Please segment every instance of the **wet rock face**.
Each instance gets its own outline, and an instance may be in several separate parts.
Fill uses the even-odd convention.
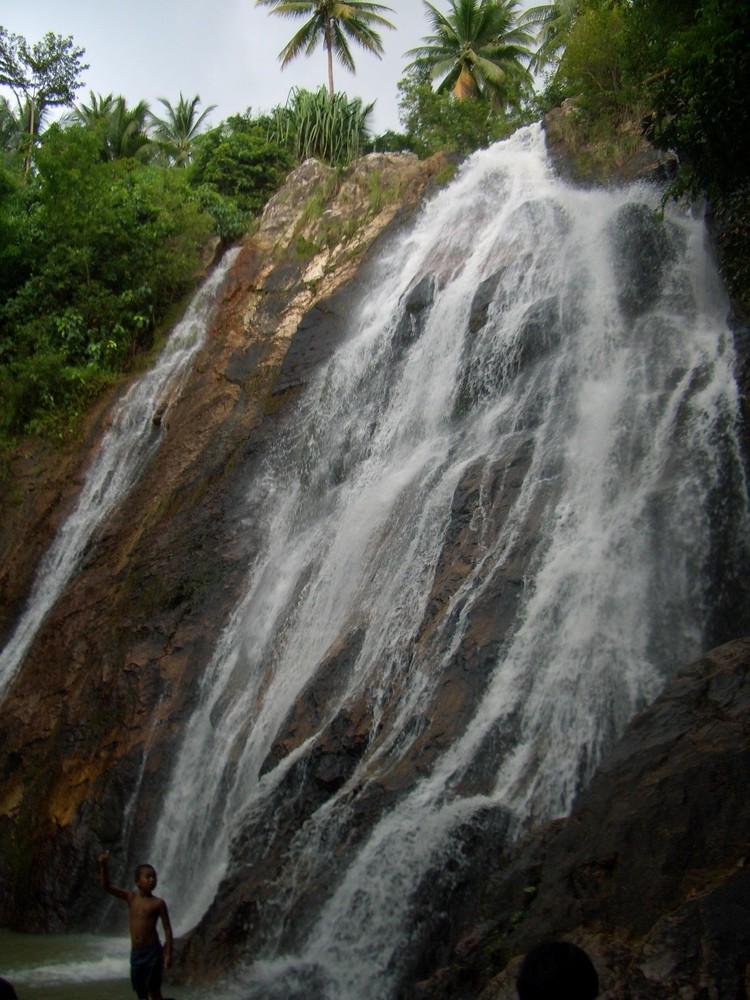
[[[671,242],[665,225],[648,206],[629,204],[620,211],[612,226],[610,234],[620,267],[617,273],[618,283],[618,301],[624,316],[632,321],[636,319],[655,303],[660,293],[663,274],[668,265],[676,256],[675,248]]]
[[[113,850],[113,875],[141,861],[185,720],[194,704],[200,674],[236,601],[254,539],[235,524],[235,498],[292,399],[347,333],[348,305],[366,271],[368,254],[390,224],[415,205],[436,167],[385,157],[360,166],[337,188],[327,167],[306,163],[271,203],[259,233],[243,248],[224,291],[224,304],[186,389],[159,418],[168,433],[157,460],[98,537],[78,575],[39,635],[18,682],[0,711],[0,921],[28,930],[73,930],[102,912],[94,861],[102,846]],[[512,853],[499,851],[507,818],[493,810],[459,832],[463,861],[454,871],[433,873],[440,910],[424,940],[404,962],[405,980],[424,979],[414,997],[514,997],[513,973],[521,953],[542,936],[572,936],[593,955],[610,998],[735,997],[747,973],[748,733],[748,643],[736,643],[693,666],[638,720],[582,798],[569,824],[555,824]],[[334,712],[307,751],[295,758],[336,698],[336,676],[352,668],[363,639],[356,626],[346,635],[286,718],[262,768],[291,765],[273,812],[249,818],[235,844],[232,868],[202,925],[181,944],[183,969],[207,980],[264,940],[263,895],[271,881],[284,890],[285,854],[295,830],[343,785],[378,734],[366,700]],[[453,664],[429,704],[430,725],[413,736],[412,750],[353,798],[348,825],[331,851],[342,863],[376,820],[457,735],[481,695],[484,675],[516,613],[537,512],[531,511],[528,531],[490,582]],[[471,513],[482,490],[488,517],[499,527],[518,496],[534,452],[531,432],[521,429],[514,447],[491,464],[467,468],[458,486],[418,641],[424,651],[447,621],[463,582],[477,563],[476,530]],[[461,405],[474,406],[505,377],[523,378],[563,333],[557,303],[551,299],[528,313],[512,373],[472,372]],[[339,244],[333,234],[347,232],[346,204],[356,214],[367,210],[368,171],[378,171],[384,186],[402,184],[400,199]],[[16,518],[10,553],[24,551],[24,537],[41,553],[40,539],[62,515],[62,498],[51,492],[33,519]],[[394,354],[408,351],[419,337],[435,290],[430,277],[407,296],[407,322],[394,336]],[[462,774],[462,792],[483,794],[506,735],[489,732],[483,751],[489,766]],[[322,885],[313,878],[288,919],[289,938],[304,931]],[[482,335],[497,279],[488,279],[474,300],[470,332]],[[328,191],[327,208],[311,226],[298,228],[305,207],[321,185]],[[659,251],[659,236],[642,218],[633,222],[645,252]],[[635,311],[649,307],[636,277],[628,295]],[[18,602],[31,577],[12,585]],[[57,485],[68,504],[75,492]]]
[[[96,856],[103,847],[111,849],[113,878],[125,879],[146,850],[181,729],[195,699],[197,683],[223,624],[237,601],[253,534],[236,530],[235,501],[282,408],[325,354],[295,349],[295,362],[283,368],[302,318],[316,309],[324,321],[337,301],[345,317],[346,296],[371,248],[413,211],[442,164],[439,158],[424,163],[409,155],[385,154],[366,158],[341,175],[316,162],[304,163],[268,206],[257,233],[243,247],[223,287],[221,308],[188,382],[157,418],[166,434],[157,456],[133,491],[101,527],[78,572],[40,630],[0,713],[0,923],[33,932],[87,926],[103,906],[96,882]],[[30,588],[38,561],[72,506],[107,417],[104,405],[92,418],[83,443],[63,459],[29,442],[1,485],[12,513],[0,527],[0,631],[9,628]],[[322,751],[316,777],[323,792],[341,779],[345,762]],[[357,737],[344,730],[334,736],[347,753],[356,754]],[[322,216],[308,220],[311,197],[322,203]],[[374,206],[369,196],[376,182],[387,196]]]
[[[423,999],[480,997],[484,1000],[511,1000],[519,956],[540,940],[558,937],[576,941],[588,951],[598,969],[604,997],[613,1000],[660,1000],[746,997],[750,959],[750,638],[723,645],[679,674],[652,706],[633,720],[623,738],[580,797],[569,820],[542,831],[484,879],[492,881],[492,897],[485,907],[485,924],[471,931],[465,926],[452,963],[416,988],[412,995]]]

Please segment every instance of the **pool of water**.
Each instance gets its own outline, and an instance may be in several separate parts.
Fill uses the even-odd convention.
[[[12,983],[20,1000],[130,1000],[134,997],[129,980],[129,958],[130,944],[128,938],[80,934],[64,935],[30,935],[0,930],[0,975]],[[197,993],[181,985],[172,988],[168,972],[162,990],[164,998],[174,996],[181,1000],[196,1000],[206,992]]]

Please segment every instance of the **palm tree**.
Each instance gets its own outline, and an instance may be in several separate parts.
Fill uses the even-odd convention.
[[[105,141],[103,153],[104,159],[113,160],[128,158],[147,160],[152,152],[152,145],[146,131],[149,113],[147,101],[141,101],[132,108],[128,108],[125,98],[119,95],[113,102],[110,113],[103,118],[106,122]]]
[[[581,0],[555,0],[551,3],[547,3],[528,9],[521,17],[519,22],[523,27],[532,26],[538,28],[537,39],[539,45],[531,63],[532,68],[540,69],[555,61],[566,44],[577,15]]]
[[[533,40],[532,35],[518,24],[518,0],[449,0],[451,9],[447,14],[440,13],[428,0],[424,1],[433,35],[423,38],[423,44],[406,53],[416,58],[407,67],[427,68],[434,78],[443,77],[437,92],[451,90],[459,100],[471,97],[488,98],[501,105],[531,85],[531,76],[523,61],[529,62],[533,54],[529,47]]]
[[[63,116],[63,121],[92,127],[96,122],[109,120],[115,109],[116,99],[112,93],[105,96],[96,95],[93,91],[89,91],[89,105],[82,103],[74,106],[72,110]]]
[[[289,17],[304,17],[309,18],[283,49],[279,55],[283,68],[303,51],[310,56],[321,39],[327,55],[329,95],[334,96],[333,67],[334,52],[345,67],[354,73],[355,67],[347,39],[351,38],[367,51],[381,58],[383,53],[382,41],[375,27],[396,28],[384,17],[382,12],[391,11],[391,7],[363,0],[293,0],[256,0],[256,6],[266,6],[272,8],[271,13]]]
[[[197,94],[190,102],[180,93],[179,101],[175,107],[165,98],[159,98],[160,103],[166,108],[166,117],[160,118],[151,112],[150,120],[158,141],[170,161],[176,165],[183,166],[190,162],[191,146],[208,115],[215,109],[217,105],[209,105],[199,116],[197,110],[201,100]]]
[[[147,133],[147,127],[150,114],[148,103],[142,100],[130,109],[124,96],[97,95],[89,91],[89,105],[82,103],[77,105],[60,120],[65,124],[77,124],[92,130],[99,130],[102,136],[101,158],[106,161],[128,158],[147,160],[151,155],[154,147]]]
[[[46,107],[34,107],[32,100],[26,98],[25,102],[17,101],[17,108],[13,108],[6,98],[0,96],[0,148],[10,155],[17,155],[22,158],[24,177],[29,172],[33,150],[49,112]],[[30,125],[34,131],[29,132]]]

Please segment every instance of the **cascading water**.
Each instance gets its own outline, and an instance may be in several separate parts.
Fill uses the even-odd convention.
[[[55,604],[75,571],[92,536],[105,517],[128,492],[157,449],[161,438],[161,426],[154,423],[154,415],[165,408],[170,397],[176,393],[204,339],[221,284],[239,250],[235,249],[226,253],[193,298],[183,318],[174,328],[154,367],[134,383],[120,402],[112,418],[112,422],[88,472],[75,509],[62,526],[41,563],[28,602],[0,656],[0,699],[4,696],[20,667],[24,657],[46,615]]]
[[[240,996],[354,999],[395,996],[432,891],[450,890],[450,871],[470,863],[462,836],[473,824],[492,823],[505,836],[565,812],[629,717],[657,694],[667,672],[700,653],[709,609],[706,572],[711,550],[711,502],[730,470],[744,484],[733,430],[737,404],[725,295],[704,249],[702,223],[677,212],[658,220],[658,193],[637,187],[622,191],[574,190],[553,177],[538,128],[473,156],[450,187],[427,206],[414,228],[383,256],[346,342],[309,386],[288,430],[247,492],[247,532],[255,539],[245,595],[218,642],[174,770],[151,853],[182,930],[200,921],[224,877],[234,886],[240,870],[266,873],[252,944],[254,962],[242,970]],[[743,485],[729,514],[735,545],[747,546],[747,505]]]

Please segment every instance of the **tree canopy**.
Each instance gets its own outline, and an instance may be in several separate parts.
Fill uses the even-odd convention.
[[[0,27],[0,181],[0,436],[55,428],[86,405],[101,387],[132,367],[139,352],[149,349],[166,309],[193,281],[208,237],[239,238],[295,163],[311,154],[341,165],[373,145],[367,126],[373,105],[337,92],[322,87],[316,92],[294,90],[287,104],[261,116],[235,115],[211,129],[199,98],[159,99],[164,112],[155,115],[144,100],[130,107],[122,96],[93,94],[73,107],[85,53],[69,39],[49,33],[35,46]],[[642,127],[657,146],[677,152],[681,168],[673,192],[709,193],[724,221],[722,241],[733,253],[723,272],[747,302],[750,266],[748,89],[750,85],[750,24],[743,0],[557,0],[520,12],[517,0],[438,0],[423,4],[432,33],[408,54],[413,60],[400,86],[400,116],[406,132],[373,140],[376,148],[410,148],[423,157],[442,149],[464,154],[508,135],[516,127],[569,97],[569,120],[584,148],[592,136],[611,159],[620,144],[640,141]],[[377,29],[387,25],[382,4],[325,0],[255,0],[275,14],[306,19],[282,53],[283,62],[323,44],[331,68],[334,53],[353,70],[350,40],[379,56],[383,49]],[[547,70],[546,94],[529,100],[529,64]],[[57,124],[46,126],[56,105],[71,108]]]
[[[256,0],[256,6],[271,7],[271,13],[292,18],[308,18],[303,25],[282,50],[279,57],[283,68],[303,52],[310,57],[321,41],[327,55],[329,95],[334,97],[333,60],[334,54],[349,71],[355,73],[355,63],[349,45],[349,39],[353,40],[369,53],[381,58],[383,51],[382,40],[377,28],[394,29],[394,25],[383,15],[392,8],[366,0]]]
[[[184,166],[190,161],[193,144],[209,114],[215,109],[216,105],[210,105],[199,114],[198,107],[201,102],[198,94],[189,101],[180,93],[178,102],[173,106],[167,98],[159,98],[160,103],[164,106],[166,113],[163,118],[151,113],[150,120],[155,132],[156,139],[170,162],[178,166]]]
[[[26,116],[28,134],[35,135],[40,117],[47,108],[68,105],[73,101],[76,90],[83,86],[79,76],[89,67],[82,60],[85,50],[74,45],[72,38],[48,32],[40,41],[30,45],[22,36],[8,32],[4,27],[0,26],[0,84],[10,88],[15,97],[18,110],[22,110]]]
[[[423,0],[432,34],[424,38],[422,44],[408,52],[415,60],[409,65],[428,68],[434,78],[442,78],[438,90],[452,90],[458,99],[483,97],[490,99],[502,106],[519,99],[521,94],[531,89],[531,78],[526,65],[533,55],[529,47],[533,36],[518,23],[519,5],[516,0],[449,0],[450,10],[444,14],[427,0]]]

